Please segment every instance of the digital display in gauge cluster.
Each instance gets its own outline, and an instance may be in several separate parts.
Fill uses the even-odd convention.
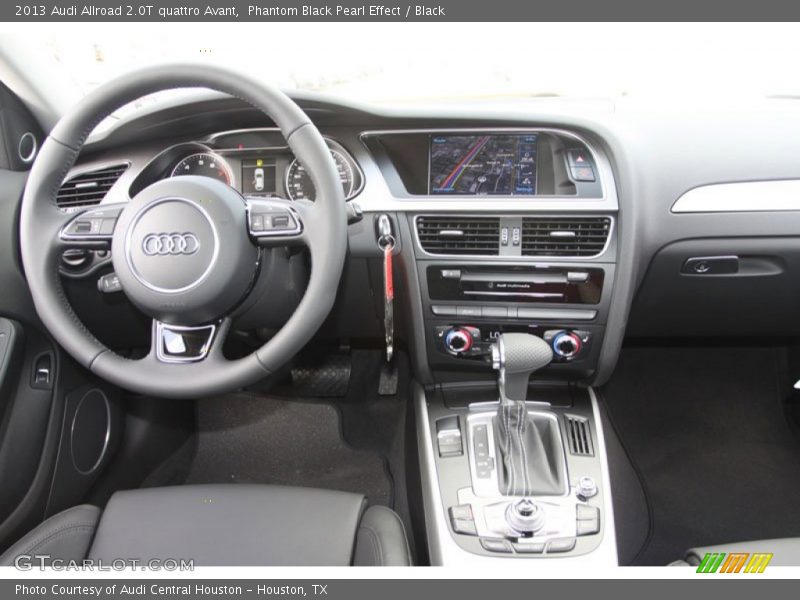
[[[252,196],[274,196],[278,193],[276,187],[277,181],[277,167],[275,162],[260,158],[253,159],[243,159],[241,163],[241,191],[243,195]]]

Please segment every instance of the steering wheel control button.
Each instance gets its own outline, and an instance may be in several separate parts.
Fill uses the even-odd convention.
[[[112,293],[122,291],[122,286],[116,273],[110,273],[99,277],[97,284],[98,290],[103,293]]]
[[[65,240],[106,241],[110,240],[115,228],[118,217],[123,208],[120,207],[115,207],[90,210],[80,214],[70,221],[61,231],[61,238]]]
[[[276,201],[258,198],[248,198],[249,233],[255,237],[284,236],[299,235],[302,231],[300,220],[292,209]]]
[[[501,539],[481,538],[480,542],[482,547],[489,552],[498,553],[505,553],[509,554],[512,553],[512,546],[505,540]]]
[[[171,326],[161,323],[156,324],[157,347],[157,357],[161,362],[178,363],[193,362],[203,360],[207,355],[216,331],[216,325],[211,325],[196,327],[185,327]]]

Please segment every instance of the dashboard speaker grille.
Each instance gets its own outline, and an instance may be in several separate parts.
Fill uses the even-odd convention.
[[[558,256],[587,257],[601,254],[606,245],[611,229],[611,219],[607,217],[524,217],[522,223],[522,256]]]
[[[498,255],[499,251],[500,231],[500,219],[496,217],[419,216],[416,221],[417,232],[420,245],[427,252],[433,254],[458,255]]]
[[[594,453],[591,433],[587,419],[580,417],[566,414],[565,419],[568,442],[570,453],[574,455],[585,456],[594,456]]]
[[[58,191],[56,203],[61,208],[70,208],[90,206],[100,203],[114,184],[129,167],[125,164],[120,164],[82,173],[67,180]]]

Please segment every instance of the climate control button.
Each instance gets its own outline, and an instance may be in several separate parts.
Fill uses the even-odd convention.
[[[452,354],[458,354],[467,352],[472,348],[473,342],[473,338],[470,332],[462,328],[452,328],[445,336],[445,346],[448,352]]]
[[[565,331],[558,334],[553,338],[552,343],[553,350],[556,355],[563,358],[568,359],[572,358],[579,354],[582,348],[582,342],[579,336],[572,332]]]

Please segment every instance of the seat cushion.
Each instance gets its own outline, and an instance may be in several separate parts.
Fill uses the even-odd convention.
[[[73,508],[51,517],[0,556],[0,566],[12,565],[17,556],[49,554],[52,559],[81,561],[85,558],[101,559],[107,564],[117,560],[135,560],[142,564],[154,559],[193,560],[196,566],[331,566],[366,565],[409,566],[411,558],[403,524],[395,513],[386,507],[366,507],[365,497],[352,493],[280,486],[229,484],[181,486],[124,491],[113,495],[102,515],[100,509],[86,505]]]
[[[746,553],[750,554],[763,553],[774,554],[769,563],[770,566],[800,566],[800,538],[778,538],[772,539],[751,541],[694,548],[687,551],[684,559],[672,563],[673,566],[689,565],[696,566],[700,564],[704,556],[709,553]]]
[[[344,492],[266,485],[229,484],[225,485],[195,485],[133,490],[115,493],[101,518],[89,557],[110,561],[116,558],[140,559],[194,559],[196,566],[303,565],[351,565],[353,557],[356,533],[365,505],[364,496]]]

